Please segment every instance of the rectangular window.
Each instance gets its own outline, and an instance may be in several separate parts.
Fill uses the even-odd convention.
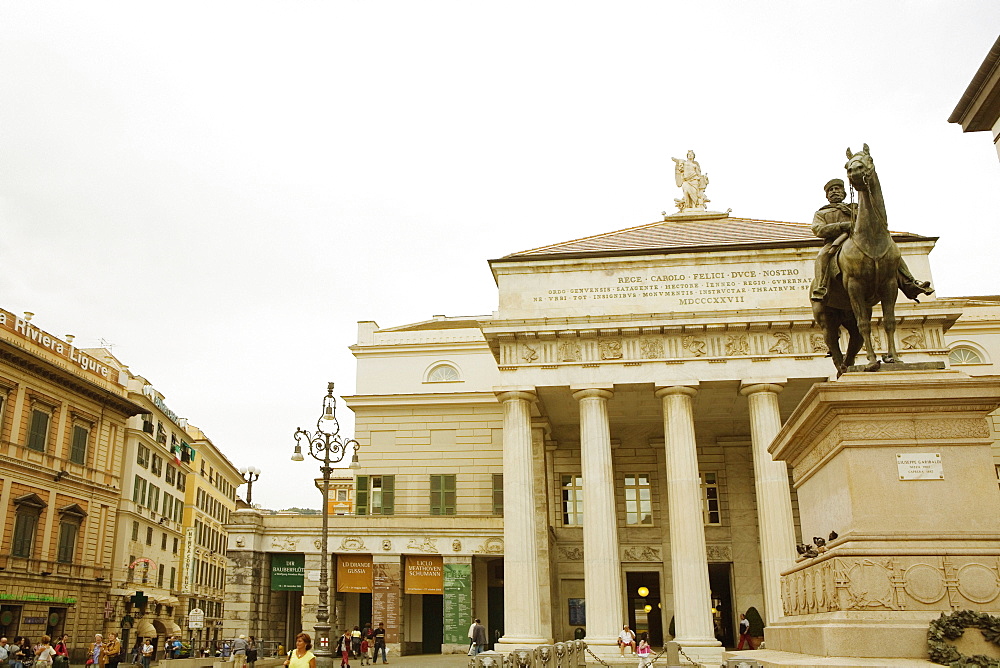
[[[165,445],[167,442],[167,435],[162,422],[158,421],[157,424],[157,428],[156,441],[160,443]]]
[[[430,475],[430,515],[454,515],[456,512],[456,475]]]
[[[394,475],[364,476],[358,475],[356,481],[357,515],[394,515]]]
[[[37,409],[33,409],[29,432],[28,436],[27,447],[40,452],[45,452],[48,434],[48,428],[51,415],[43,410]]]
[[[718,475],[714,472],[706,472],[702,474],[702,494],[704,518],[705,525],[721,525],[721,511],[719,497]]]
[[[69,458],[70,462],[81,465],[86,465],[87,444],[89,437],[89,429],[80,425],[74,425],[71,450]]]
[[[167,541],[168,537],[166,533],[162,533],[161,538],[161,550],[166,550],[167,548]]]
[[[152,456],[150,469],[153,474],[157,476],[161,475],[162,471],[163,464],[163,460],[159,455],[153,454]]]
[[[582,475],[563,475],[561,484],[563,519],[563,526],[582,526],[583,518],[583,507],[582,503],[583,489]]]
[[[627,474],[625,478],[625,492],[626,524],[631,525],[652,525],[651,504],[651,493],[650,480],[648,474]]]
[[[75,552],[76,540],[79,529],[79,525],[74,522],[64,521],[60,523],[58,542],[57,561],[60,563],[73,563]]]
[[[154,513],[158,511],[159,507],[160,489],[154,485],[149,485],[148,502],[148,506]]]
[[[14,531],[13,534],[12,555],[16,557],[30,558],[32,555],[34,542],[39,515],[34,509],[22,508],[16,512]]]
[[[147,527],[146,535],[146,539],[145,541],[147,545],[152,545],[153,531],[152,527]]]
[[[172,519],[173,515],[173,510],[174,498],[168,492],[164,492],[162,496],[162,507],[161,514],[165,516]]]
[[[179,523],[183,521],[183,513],[184,507],[183,502],[179,499],[177,499],[174,505],[174,513],[173,520]]]
[[[164,581],[165,569],[165,565],[161,563],[158,568],[157,586],[161,588],[163,587]]]
[[[134,481],[133,502],[140,506],[146,506],[147,488],[147,481],[143,478],[137,475],[136,474]]]
[[[133,521],[132,524],[131,541],[139,541],[139,525],[138,521]]]
[[[172,552],[173,554],[177,554],[179,549],[179,541],[177,537],[174,537],[172,543]]]
[[[165,483],[173,485],[175,481],[177,471],[175,467],[171,465],[168,465],[165,472]]]
[[[176,572],[176,567],[171,567],[170,571],[170,575],[169,586],[170,590],[175,590]]]
[[[492,474],[492,514],[496,516],[503,516],[503,474]]]
[[[135,561],[136,558],[135,555],[129,555],[129,560],[126,566],[127,582],[131,583],[134,579],[134,570],[131,566]]]
[[[182,491],[186,491],[186,474],[178,472],[176,478],[176,486],[178,490]]]
[[[144,468],[148,468],[150,455],[150,450],[143,445],[139,445],[137,451],[137,463]]]

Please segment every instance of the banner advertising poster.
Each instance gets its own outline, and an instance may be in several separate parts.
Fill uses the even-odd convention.
[[[443,594],[443,556],[424,556],[406,555],[405,560],[405,572],[404,585],[406,594]]]
[[[304,577],[304,565],[305,559],[304,554],[292,554],[288,555],[271,555],[271,591],[303,591]]]
[[[371,555],[350,555],[338,554],[337,558],[336,591],[342,593],[371,593],[373,588],[373,561]]]
[[[443,644],[468,644],[468,631],[472,617],[471,589],[471,580],[472,568],[471,564],[444,564],[443,632]]]

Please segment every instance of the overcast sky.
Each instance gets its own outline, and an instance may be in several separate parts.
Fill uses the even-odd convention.
[[[294,428],[315,422],[327,380],[335,380],[338,396],[354,392],[356,320],[392,326],[440,315],[488,314],[497,307],[496,289],[485,260],[528,248],[656,221],[678,195],[670,158],[693,148],[710,179],[711,207],[745,217],[806,222],[824,201],[822,184],[842,174],[846,148],[869,144],[883,184],[891,228],[942,237],[931,257],[939,295],[998,294],[995,257],[1000,235],[1000,164],[989,133],[966,133],[946,120],[1000,31],[1000,4],[994,1],[818,2],[687,2],[496,2],[56,2],[0,1],[0,307],[37,313],[33,323],[55,334],[74,333],[81,348],[111,341],[116,356],[160,389],[172,409],[206,431],[235,464],[263,468],[253,499],[267,507],[319,506],[319,494],[308,484],[319,465],[290,463]]]

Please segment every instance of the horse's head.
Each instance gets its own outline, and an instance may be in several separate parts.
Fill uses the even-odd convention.
[[[874,174],[875,168],[870,154],[868,145],[864,143],[862,151],[854,153],[848,147],[847,152],[848,161],[845,166],[850,183],[856,190],[868,190],[868,179]]]

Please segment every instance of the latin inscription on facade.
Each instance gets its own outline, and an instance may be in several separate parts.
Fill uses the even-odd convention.
[[[504,275],[501,281],[501,311],[506,318],[544,310],[551,317],[551,313],[619,313],[732,310],[755,308],[777,308],[808,305],[808,292],[813,273],[811,258],[768,263],[749,263],[675,266],[670,268],[659,267],[602,269],[595,264],[593,270]]]

